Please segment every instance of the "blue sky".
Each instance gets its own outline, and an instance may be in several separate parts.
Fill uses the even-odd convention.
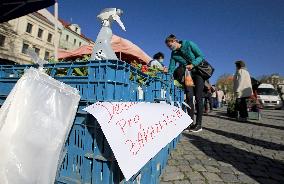
[[[122,9],[125,12],[121,18],[126,28],[126,32],[122,31],[115,22],[112,27],[114,34],[121,36],[133,42],[151,56],[159,51],[165,53],[165,64],[168,65],[170,57],[170,50],[165,46],[164,41],[165,37],[171,33],[175,34],[179,39],[191,40],[197,44],[205,55],[207,60],[215,67],[216,71],[211,80],[214,83],[219,76],[225,73],[235,73],[234,61],[241,59],[245,61],[252,76],[256,77],[265,74],[278,73],[284,77],[284,0],[145,0],[141,1],[129,0],[64,0],[59,0],[59,16],[66,21],[79,24],[81,26],[83,34],[92,39],[95,40],[100,28],[100,24],[96,17],[103,8],[114,7]]]

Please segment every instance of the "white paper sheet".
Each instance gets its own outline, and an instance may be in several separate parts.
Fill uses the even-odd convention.
[[[93,115],[98,121],[107,140],[127,181],[136,173],[165,146],[176,137],[187,127],[192,123],[191,117],[179,108],[167,104],[151,103],[119,102],[98,102],[84,109],[86,111]]]

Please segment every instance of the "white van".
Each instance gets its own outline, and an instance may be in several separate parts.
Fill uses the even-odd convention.
[[[278,93],[273,86],[274,85],[268,84],[262,84],[258,87],[257,91],[258,95],[257,97],[260,102],[263,106],[265,108],[269,108],[280,109],[282,106],[282,101]]]

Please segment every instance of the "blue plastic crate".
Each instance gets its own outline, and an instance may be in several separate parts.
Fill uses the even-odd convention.
[[[74,70],[77,69],[88,68],[88,72],[92,71],[90,62],[66,63],[46,64],[45,68],[48,74],[58,80],[78,89],[83,100],[98,101],[108,100],[106,101],[125,101],[129,100],[129,65],[121,61],[104,61],[104,63],[91,63],[94,65],[99,67],[96,67],[100,69],[100,75],[96,75],[96,79],[94,73],[88,73],[88,76],[78,76],[74,75]],[[8,95],[16,82],[20,77],[20,73],[25,71],[23,70],[32,65],[23,66],[21,65],[14,66],[1,66],[1,72],[6,73],[6,76],[12,75],[9,72],[13,74],[13,77],[5,78],[3,74],[0,80],[0,95]],[[64,75],[59,75],[63,72],[64,70]],[[106,69],[108,70],[102,70],[101,68]],[[110,80],[110,78],[113,79],[115,78],[115,80]]]
[[[144,101],[147,102],[154,102],[153,87],[150,85],[146,85],[142,86],[142,87],[144,94]]]
[[[89,181],[90,176],[89,174],[91,171],[91,179],[92,183],[146,183],[152,183],[151,180],[150,164],[146,164],[142,169],[127,182],[125,180],[122,174],[114,157],[111,149],[98,123],[95,120],[94,123],[88,123],[87,121],[87,126],[88,132],[91,136],[90,138],[85,140],[89,146],[89,152],[83,154],[87,159],[88,157],[89,165],[84,165],[84,169],[88,170],[88,172],[83,173],[83,180],[81,180],[82,184],[85,181]],[[77,140],[81,140],[78,137]],[[74,152],[78,154],[78,151]],[[73,135],[75,134],[70,134]]]
[[[66,183],[86,183],[91,182],[91,166],[90,161],[88,158],[88,153],[92,153],[92,139],[93,134],[92,129],[86,126],[90,120],[91,116],[83,113],[77,113],[71,130],[67,140],[65,144],[66,154],[60,167],[59,166],[59,171],[56,180],[57,182]]]
[[[118,181],[116,178],[114,183],[125,184],[150,184],[154,183],[153,180],[151,172],[151,160],[150,160],[142,167],[138,173],[137,173],[131,178],[127,181],[125,180],[123,175],[119,169],[120,173],[119,174],[120,179]]]
[[[75,81],[88,79],[88,68],[89,62],[84,62],[78,61],[80,62],[67,62],[53,63],[45,64],[44,67],[49,75],[61,81],[62,80],[71,80]],[[86,71],[85,75],[80,75],[80,73],[84,73],[82,72]]]
[[[153,78],[151,82],[150,83],[151,87],[152,85],[152,91],[154,100],[167,100],[167,87],[166,83],[161,80],[162,79],[157,78]]]
[[[169,152],[169,144],[164,148],[152,159],[136,174],[127,182],[126,182],[122,173],[115,159],[112,151],[96,119],[89,114],[85,113],[77,113],[74,123],[65,145],[65,149],[67,150],[66,154],[60,167],[56,179],[57,183],[113,183],[140,183],[144,184],[153,183],[159,183],[159,177],[162,173],[162,170],[165,168]]]
[[[129,101],[143,101],[144,99],[144,94],[143,90],[139,92],[138,89],[139,85],[138,83],[133,81],[134,82],[130,82],[129,85]],[[140,94],[141,93],[143,94]]]
[[[0,107],[1,107],[6,99],[7,96],[1,96],[0,94]]]
[[[111,60],[105,60],[101,61],[77,62],[72,63],[67,62],[43,65],[49,75],[54,78],[78,89],[83,100],[97,101],[101,101],[105,100],[110,101],[142,101],[145,99],[139,99],[139,95],[137,91],[138,86],[137,79],[142,77],[147,81],[149,77],[148,75],[144,74],[123,61]],[[31,66],[38,67],[35,65],[16,65],[14,66],[1,66],[0,69],[1,74],[0,78],[2,81],[0,87],[0,94],[4,95],[8,95],[14,85],[26,68]],[[75,70],[87,71],[87,76],[78,76],[78,72]],[[130,82],[130,75],[134,75],[134,80]],[[149,88],[147,88],[145,94],[149,92]],[[149,98],[148,101],[152,101],[152,98]],[[146,98],[148,98],[148,94]]]
[[[167,165],[167,163],[169,156],[169,144],[167,145],[159,151],[159,152],[155,157],[151,159],[151,183],[158,184],[160,179],[160,177],[163,173],[163,172]]]
[[[8,96],[10,92],[13,88],[18,80],[19,79],[11,78],[3,78],[5,79],[0,79],[0,95],[3,96]]]
[[[130,77],[131,79],[129,83],[130,85],[130,92],[131,98],[130,96],[130,101],[141,101],[152,102],[154,101],[153,94],[153,85],[151,85],[151,80],[152,82],[153,78],[139,71],[135,68],[131,66],[130,65],[131,72]],[[142,81],[144,82],[141,82]]]
[[[169,154],[168,149],[169,145],[167,144],[163,149],[163,156],[164,154],[163,158],[162,171],[167,167],[167,163],[169,158]]]
[[[177,137],[173,139],[173,148],[175,149],[179,141],[178,135]]]
[[[67,152],[59,169],[58,174],[56,179],[57,183],[67,183],[65,184],[74,183],[113,183],[114,178],[115,160],[113,154],[107,141],[97,121],[90,114],[84,113],[77,113],[75,120],[65,145]]]
[[[130,97],[129,84],[116,82],[109,81],[107,82],[89,82],[88,87],[88,100],[91,101],[95,102],[96,101],[129,101],[130,99]]]
[[[89,76],[88,74],[89,81],[111,81],[123,83],[129,83],[130,69],[130,65],[124,62],[125,61],[113,60],[102,60],[100,61],[90,61],[89,67],[88,70]]]
[[[160,150],[160,152],[154,156],[151,160],[152,168],[151,166],[152,170],[152,177],[156,179],[153,180],[158,181],[159,179],[159,177],[162,173],[162,171],[163,157],[162,150],[164,149]]]
[[[259,112],[255,112],[249,111],[248,114],[248,119],[253,120],[260,120],[261,118],[261,113]]]
[[[81,100],[89,100],[89,85],[88,81],[84,80],[80,81],[64,80],[60,80],[63,82],[66,84],[67,84],[78,90],[81,97]]]
[[[37,68],[38,66],[39,65],[34,65],[28,64],[30,65],[0,65],[0,78],[18,78],[20,77],[24,74],[24,70],[28,68],[33,67]]]
[[[174,92],[174,101],[176,101],[180,103],[181,104],[184,100],[184,90],[181,88],[175,87]]]
[[[172,96],[178,95],[175,91],[171,82],[166,83],[164,79],[166,75],[162,75],[162,79],[152,78],[135,69],[126,63],[121,61],[91,61],[89,62],[47,64],[45,66],[47,73],[58,80],[77,88],[80,92],[81,98],[77,114],[66,144],[66,148],[67,152],[60,167],[57,177],[57,183],[153,183],[159,183],[159,177],[166,164],[170,151],[175,145],[174,140],[164,148],[152,159],[135,175],[127,182],[124,179],[108,143],[95,119],[81,110],[86,106],[97,101],[143,101],[152,102],[160,96],[159,88],[165,89],[167,94],[164,98],[168,99]],[[8,95],[12,88],[24,71],[28,66],[13,66],[9,67],[0,67],[0,85],[0,94]],[[143,98],[139,98],[138,88],[139,84],[137,79],[141,78],[145,79],[145,85],[142,86]],[[77,69],[87,71],[88,76],[78,76]],[[129,80],[131,75],[133,75],[133,79]],[[175,100],[182,99],[178,96]]]
[[[167,83],[173,82],[172,74],[167,73],[163,73],[159,72],[161,73],[157,73],[157,78],[158,78]]]
[[[169,144],[169,152],[171,152],[174,148],[174,138]]]

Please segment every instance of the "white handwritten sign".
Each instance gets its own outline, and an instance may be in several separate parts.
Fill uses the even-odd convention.
[[[187,127],[192,123],[191,117],[181,109],[167,104],[151,103],[123,102],[98,102],[85,108],[84,110],[90,113],[97,119],[108,142],[118,162],[119,166],[127,181],[136,173],[165,146],[176,137]]]

